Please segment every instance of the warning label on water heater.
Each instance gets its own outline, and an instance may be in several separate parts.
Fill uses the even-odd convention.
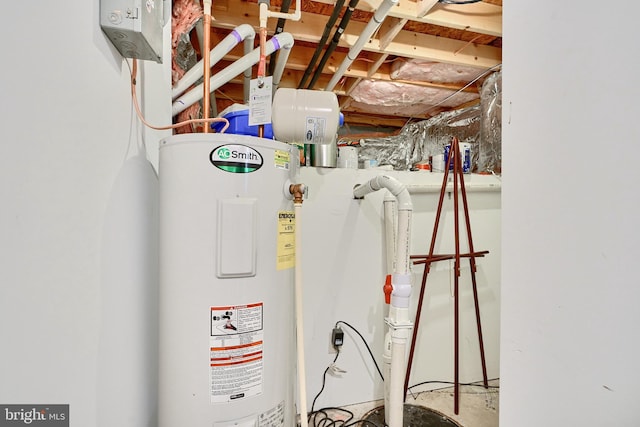
[[[210,307],[210,391],[211,403],[223,403],[243,399],[247,397],[261,394],[263,383],[263,302],[245,305],[214,307]]]

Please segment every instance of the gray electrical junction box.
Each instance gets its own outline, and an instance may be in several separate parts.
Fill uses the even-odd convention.
[[[100,24],[103,31],[121,54],[127,58],[136,58],[142,60],[151,60],[162,64],[162,52],[164,16],[163,10],[164,6],[163,0],[100,0]]]

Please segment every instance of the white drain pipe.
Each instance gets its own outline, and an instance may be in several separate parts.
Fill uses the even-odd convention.
[[[210,90],[213,92],[232,79],[257,63],[260,59],[260,48],[256,48],[250,53],[244,56],[210,78]],[[174,101],[172,105],[172,117],[183,111],[191,105],[203,98],[203,85],[201,84],[196,87]],[[289,33],[283,32],[271,38],[267,43],[265,49],[267,56],[279,49],[283,48],[290,49],[293,45],[294,41],[293,36]],[[286,62],[286,55],[281,55]],[[279,55],[278,62],[282,61]]]
[[[409,302],[411,294],[410,250],[411,219],[413,208],[411,198],[405,185],[391,177],[382,175],[373,178],[366,183],[354,187],[354,197],[362,198],[367,194],[385,188],[398,200],[398,221],[396,239],[395,261],[392,278],[392,291],[390,301],[389,315],[385,320],[389,328],[385,340],[385,391],[385,422],[390,427],[403,427],[404,391],[404,382],[406,363],[406,347],[413,324],[409,319]]]
[[[372,18],[366,26],[359,37],[350,49],[345,58],[329,82],[324,90],[329,91],[333,90],[348,68],[357,57],[376,30],[378,29],[393,6],[397,4],[399,0],[384,0],[374,14]]]

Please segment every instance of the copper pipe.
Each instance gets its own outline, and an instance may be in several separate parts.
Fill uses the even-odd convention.
[[[260,52],[260,57],[259,61],[257,74],[258,82],[259,87],[261,88],[263,84],[263,79],[266,75],[266,56],[265,49],[266,45],[267,29],[266,27],[260,27],[259,30]],[[263,138],[264,136],[264,125],[261,123],[258,127],[258,137]]]
[[[203,37],[203,43],[204,45],[202,49],[203,65],[203,104],[202,108],[203,124],[203,133],[209,133],[210,125],[208,121],[210,114],[210,75],[211,71],[210,58],[211,21],[211,11],[209,6],[209,10],[204,10]]]

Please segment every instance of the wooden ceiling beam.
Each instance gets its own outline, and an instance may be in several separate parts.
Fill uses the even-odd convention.
[[[489,68],[501,62],[501,49],[491,46],[471,44],[463,41],[444,38],[430,35],[401,30],[392,39],[386,48],[382,45],[380,39],[374,38],[367,43],[363,50],[379,53],[394,54],[418,59],[484,68]],[[212,26],[218,28],[232,29],[243,23],[258,23],[258,9],[254,4],[236,0],[229,0],[229,11],[216,11]],[[284,30],[294,35],[295,40],[318,43],[328,17],[303,12],[301,20],[287,22]],[[348,25],[339,42],[340,47],[351,47],[361,34],[366,24],[352,20]]]
[[[434,4],[430,9],[425,2],[407,1],[401,1],[389,11],[388,16],[416,21],[422,23],[452,28],[490,35],[497,37],[502,37],[502,6],[481,2],[461,5],[441,4]],[[372,12],[378,9],[383,0],[360,0],[356,9]],[[334,0],[313,0],[319,3],[334,5]],[[426,15],[420,16],[427,7]]]

